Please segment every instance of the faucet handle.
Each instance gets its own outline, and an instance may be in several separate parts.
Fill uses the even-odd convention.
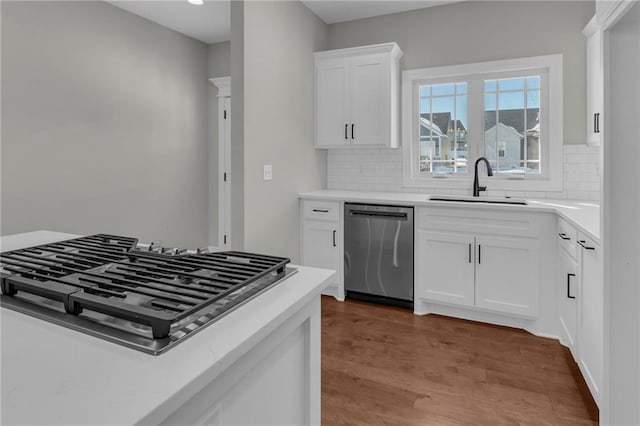
[[[479,186],[478,188],[478,192],[486,191],[487,189],[487,187],[485,186]]]

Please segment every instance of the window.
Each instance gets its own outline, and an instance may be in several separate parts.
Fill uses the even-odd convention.
[[[540,75],[522,77],[484,80],[484,156],[489,160],[493,170],[498,173],[512,173],[541,174],[540,151]]]
[[[487,157],[494,171],[494,176],[489,185],[490,189],[535,190],[557,191],[562,189],[562,60],[561,54],[537,57],[407,71],[403,72],[403,138],[404,186],[464,187],[469,186],[475,162],[479,157]]]
[[[467,147],[465,126],[467,109],[467,84],[463,82],[444,84],[419,86],[419,106],[420,140],[418,166],[420,172],[455,173],[466,172]]]

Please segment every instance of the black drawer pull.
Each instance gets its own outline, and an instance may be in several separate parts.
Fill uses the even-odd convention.
[[[313,209],[313,212],[326,213],[327,213],[330,211],[326,209]]]
[[[570,287],[571,277],[575,277],[576,275],[572,273],[568,273],[567,276],[567,297],[570,299],[575,299],[576,297],[571,295]]]
[[[558,235],[561,239],[566,240],[570,240],[572,239],[565,234],[567,233],[559,233]]]
[[[586,245],[586,240],[578,240],[577,243],[585,249],[588,250],[595,250],[595,247],[591,247]]]

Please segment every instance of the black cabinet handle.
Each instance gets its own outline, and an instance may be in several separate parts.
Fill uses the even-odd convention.
[[[333,230],[333,247],[336,247],[337,246],[336,241],[336,230]]]
[[[330,211],[326,209],[313,209],[312,211],[314,212],[327,213]]]
[[[482,245],[478,244],[478,264],[481,264],[481,246]]]
[[[566,236],[566,233],[559,233],[558,235],[561,239],[566,240],[571,240],[571,238]]]
[[[595,113],[594,116],[594,133],[600,133],[599,122],[600,113]]]
[[[348,124],[345,124],[344,136],[347,141],[348,138]]]
[[[472,245],[470,242],[468,245],[468,263],[472,263]]]
[[[575,277],[576,275],[572,273],[568,273],[567,276],[567,297],[570,299],[575,299],[576,297],[571,295],[570,286],[571,277]]]
[[[356,138],[354,136],[354,130],[355,124],[351,124],[351,139],[352,139]]]
[[[588,250],[595,250],[595,247],[591,247],[586,245],[586,241],[584,240],[578,240],[577,243],[585,249]]]

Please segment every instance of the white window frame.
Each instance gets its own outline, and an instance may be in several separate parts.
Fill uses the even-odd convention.
[[[470,188],[473,177],[473,167],[477,158],[483,156],[484,146],[483,116],[484,110],[484,80],[530,75],[541,75],[540,110],[547,118],[541,117],[541,139],[547,143],[542,147],[541,158],[543,174],[496,174],[486,182],[490,190],[541,191],[562,191],[563,183],[563,107],[562,54],[549,55],[469,64],[410,70],[403,71],[402,82],[403,186],[409,187],[454,188]],[[467,140],[468,146],[467,173],[446,174],[418,172],[417,167],[418,163],[417,150],[420,133],[419,122],[419,95],[418,86],[428,84],[440,84],[467,81]]]

